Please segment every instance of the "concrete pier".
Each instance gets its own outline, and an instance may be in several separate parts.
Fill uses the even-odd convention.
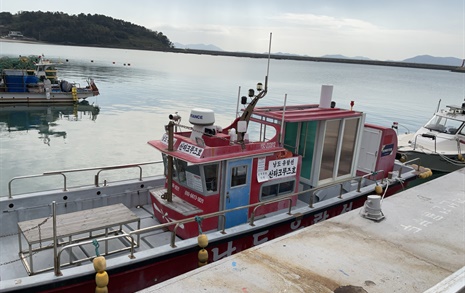
[[[377,222],[361,216],[361,209],[355,210],[295,232],[203,267],[141,291],[145,293],[155,292],[334,292],[459,292],[465,289],[465,168],[399,193],[382,201],[381,208],[386,219]]]

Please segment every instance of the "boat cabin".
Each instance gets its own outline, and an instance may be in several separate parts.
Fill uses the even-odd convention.
[[[182,126],[178,115],[171,115],[167,133],[161,139],[147,142],[162,153],[165,164],[165,174],[167,178],[165,188],[150,191],[155,217],[162,222],[180,220],[231,209],[224,217],[218,216],[202,219],[201,226],[202,231],[219,230],[246,223],[254,209],[240,207],[275,199],[301,191],[338,182],[374,171],[381,166],[387,172],[393,168],[397,137],[391,128],[383,129],[372,126],[364,127],[365,114],[361,112],[331,107],[321,107],[317,104],[283,107],[256,107],[246,122],[239,117],[229,126],[225,128],[215,125],[214,111],[206,109],[192,109],[189,120],[193,126]],[[295,195],[288,201],[281,201],[261,206],[255,210],[255,217],[296,205],[298,199],[306,200]],[[176,233],[181,239],[199,235],[198,223],[193,222],[178,227]],[[367,128],[370,132],[366,136],[365,146],[361,148],[362,135]],[[170,127],[174,129],[170,140]],[[358,157],[362,148],[362,157]],[[382,156],[376,155],[384,151]],[[324,197],[324,191],[319,196]]]

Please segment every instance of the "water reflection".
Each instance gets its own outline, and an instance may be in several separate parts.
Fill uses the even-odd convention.
[[[67,132],[54,130],[58,120],[64,120],[77,121],[81,120],[85,117],[94,121],[96,120],[100,110],[98,106],[91,105],[86,101],[78,103],[69,103],[48,105],[44,104],[30,105],[20,105],[16,104],[6,105],[0,105],[0,133],[28,132],[34,130],[38,131],[39,139],[45,144],[50,146],[51,138],[56,137],[66,138]]]

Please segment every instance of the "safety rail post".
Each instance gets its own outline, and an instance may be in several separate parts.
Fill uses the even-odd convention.
[[[361,188],[362,180],[367,177],[372,176],[374,176],[381,172],[383,173],[383,177],[381,182],[384,183],[384,177],[385,173],[384,170],[378,170],[380,171],[375,171],[371,173],[366,174],[358,178],[358,181],[357,192],[361,192]]]
[[[139,165],[126,165],[122,166],[116,166],[101,168],[101,170],[99,170],[95,176],[94,182],[95,186],[95,187],[99,187],[99,177],[100,173],[104,171],[120,169],[131,168],[139,168],[139,181],[142,181],[142,167]]]
[[[255,214],[257,209],[262,206],[286,200],[287,201],[289,201],[289,204],[288,215],[292,215],[291,211],[292,207],[292,198],[284,198],[286,199],[281,199],[269,202],[264,203],[260,203],[260,204],[255,206],[254,210],[252,211],[249,223],[250,226],[255,226],[254,223]]]
[[[421,161],[419,157],[417,158],[415,158],[411,160],[404,162],[404,165],[408,165],[406,164],[411,163],[415,161],[419,161],[419,164],[417,166],[417,171],[420,171]]]

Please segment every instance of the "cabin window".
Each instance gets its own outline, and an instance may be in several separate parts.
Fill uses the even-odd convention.
[[[164,175],[167,176],[168,176],[168,156],[164,154],[162,154],[162,156],[164,167]],[[176,178],[177,176],[176,170],[174,164],[173,165],[172,174],[173,178]]]
[[[233,167],[232,169],[231,176],[231,187],[234,187],[244,185],[247,183],[247,165],[244,165],[242,166]]]
[[[319,179],[321,180],[333,177],[334,163],[335,165],[337,147],[338,145],[339,130],[341,122],[341,120],[331,120],[326,122],[326,131],[324,140],[323,151],[321,162],[321,166],[320,175]]]
[[[211,165],[205,165],[204,168],[205,180],[206,188],[207,192],[216,192],[218,187],[218,164],[213,164]]]
[[[443,133],[456,134],[458,129],[459,129],[462,124],[462,121],[460,121],[439,116],[435,115],[424,127],[428,129],[428,130],[441,132]]]
[[[264,184],[261,189],[261,200],[266,200],[271,199],[274,197],[281,196],[283,195],[292,193],[294,190],[295,180],[290,180],[292,181],[276,182],[272,183],[274,184]]]
[[[324,138],[321,153],[321,161],[319,179],[319,184],[332,181],[346,177],[351,175],[355,166],[354,158],[356,153],[355,148],[357,141],[358,133],[361,121],[358,117],[356,118],[350,118],[330,120],[322,124],[321,128],[324,134]]]
[[[341,147],[341,152],[338,170],[337,176],[341,176],[350,174],[354,156],[356,139],[356,135],[358,127],[358,123],[359,119],[346,119],[344,125],[343,135],[342,139],[343,139]]]
[[[199,192],[203,192],[203,187],[202,178],[199,165],[188,165],[187,162],[178,159],[174,159],[174,163],[177,175],[177,178],[179,183]]]

